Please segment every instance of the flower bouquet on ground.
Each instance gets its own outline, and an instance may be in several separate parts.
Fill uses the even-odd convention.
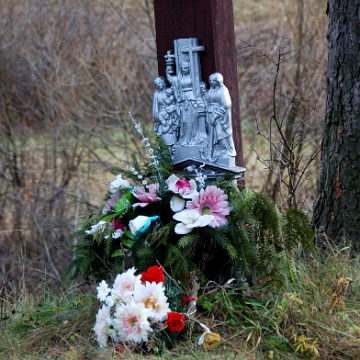
[[[116,276],[112,288],[109,287],[107,282],[102,280],[97,288],[97,297],[103,303],[96,316],[94,330],[98,343],[103,347],[111,345],[118,351],[123,348],[134,350],[152,351],[159,352],[163,348],[169,348],[179,334],[184,328],[184,314],[171,310],[166,294],[164,273],[162,268],[158,266],[152,266],[145,272],[139,275],[135,275],[135,268],[131,268]]]

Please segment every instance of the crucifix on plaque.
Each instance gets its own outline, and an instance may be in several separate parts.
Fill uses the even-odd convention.
[[[174,41],[175,53],[177,59],[180,64],[183,58],[189,58],[190,62],[191,75],[194,89],[194,94],[196,98],[200,98],[201,94],[200,92],[201,74],[201,70],[199,52],[205,50],[205,46],[198,46],[198,39],[191,38],[189,39],[179,39]]]
[[[204,111],[205,106],[200,87],[202,82],[199,52],[205,50],[204,46],[198,46],[198,39],[192,38],[187,39],[176,39],[174,42],[174,56],[168,52],[165,56],[166,66],[166,77],[174,92],[177,101],[179,118],[178,135],[178,142],[174,148],[174,155],[184,149],[177,149],[177,147],[188,146],[187,153],[195,146],[201,144],[205,139],[204,119],[205,115]]]

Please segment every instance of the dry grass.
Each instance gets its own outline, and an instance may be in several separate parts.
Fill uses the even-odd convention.
[[[145,122],[149,120],[149,110],[152,102],[150,84],[155,76],[156,62],[153,50],[154,40],[146,12],[122,2],[65,1],[14,1],[3,1],[1,9],[2,22],[0,28],[1,47],[0,62],[1,91],[0,96],[1,126],[0,206],[5,210],[0,217],[0,236],[1,276],[3,285],[14,290],[20,288],[32,290],[43,279],[52,280],[57,287],[62,280],[62,273],[73,256],[66,237],[76,228],[80,214],[85,214],[97,207],[100,194],[111,177],[107,171],[122,160],[127,160],[131,151],[136,151],[141,158],[143,150],[134,131],[128,111],[139,121]],[[134,33],[135,26],[139,34]]]
[[[150,354],[145,357],[151,359],[161,358],[166,359],[278,359],[289,360],[303,358],[317,358],[327,360],[338,360],[356,359],[360,348],[360,316],[358,305],[360,298],[359,276],[360,272],[359,257],[352,257],[349,248],[338,248],[329,243],[327,251],[320,250],[313,257],[303,256],[299,252],[288,258],[290,271],[284,271],[281,284],[265,279],[251,289],[248,295],[244,296],[238,291],[225,291],[223,287],[214,285],[200,288],[196,319],[221,335],[222,341],[217,350],[207,351],[196,345],[202,330],[196,322],[186,321],[186,329],[173,349],[165,351],[158,356]],[[114,348],[99,349],[94,338],[92,329],[99,304],[95,297],[95,286],[60,290],[57,295],[52,295],[44,289],[25,296],[9,293],[2,309],[2,331],[0,335],[0,357],[5,359],[142,359],[144,355],[126,351],[114,354]],[[303,342],[298,340],[302,336]]]
[[[62,275],[73,255],[67,237],[77,226],[81,216],[96,208],[111,176],[108,169],[127,160],[133,150],[142,158],[143,151],[128,114],[143,124],[151,124],[152,83],[157,74],[154,30],[151,1],[92,0],[2,0],[0,11],[0,190],[0,278],[0,293],[1,309],[8,309],[10,293],[15,298],[36,294],[44,280],[51,289],[58,289],[63,282]],[[280,114],[284,114],[291,98],[297,97],[284,118],[283,130],[296,128],[299,163],[299,171],[321,140],[325,101],[326,43],[326,0],[234,0],[236,38],[238,53],[238,76],[247,186],[268,193],[281,205],[286,203],[287,188],[279,185],[275,175],[256,159],[257,155],[266,160],[272,150],[278,154],[281,143],[278,133],[273,133],[277,148],[271,150],[266,137],[270,134],[269,119],[275,107]],[[66,351],[62,346],[49,349],[51,358],[91,358],[87,336],[76,335],[73,343],[69,340],[72,329],[59,329],[56,341],[67,344]],[[315,159],[303,174],[305,178],[298,190],[299,206],[309,212],[315,195],[319,159]],[[9,359],[17,359],[24,350],[35,346],[31,341],[39,338],[42,330],[24,343],[5,335]],[[280,69],[281,86],[276,89],[273,102],[275,69],[271,59],[276,59],[279,40],[284,40],[289,51],[284,57]],[[189,348],[183,348],[171,353],[171,357],[186,358]],[[242,358],[241,351],[233,349],[235,358]],[[106,354],[95,354],[93,358],[106,358]],[[251,350],[246,355],[247,360],[254,356]],[[27,354],[24,358],[44,358]],[[222,351],[213,358],[224,358]],[[199,359],[204,356],[191,349]],[[229,345],[234,343],[229,335]]]

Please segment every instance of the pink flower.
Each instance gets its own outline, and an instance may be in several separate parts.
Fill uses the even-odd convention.
[[[185,199],[191,199],[198,194],[197,189],[197,185],[194,179],[188,180],[182,178],[178,178],[175,174],[172,174],[166,181],[169,190],[175,194],[172,198],[170,202],[170,207],[173,212],[177,212],[182,211],[185,207],[185,203],[186,203]]]
[[[197,189],[196,191],[197,187],[195,180],[191,179],[190,181],[187,180],[182,178],[178,178],[175,174],[172,174],[166,181],[166,182],[168,186],[169,190],[176,194],[179,194],[182,198],[187,199],[192,199],[194,195],[198,194]]]
[[[146,192],[145,188],[143,186],[139,186],[135,187],[132,193],[133,195],[134,196],[140,200],[140,202],[133,204],[133,208],[139,207],[144,207],[151,203],[157,202],[161,200],[156,194],[156,193],[159,189],[159,185],[157,182],[156,184],[152,184],[148,185],[148,188],[149,192]]]
[[[218,227],[227,224],[228,220],[226,218],[227,215],[229,215],[231,209],[227,200],[227,196],[222,189],[215,186],[208,186],[204,189],[201,189],[199,194],[193,197],[192,201],[188,201],[186,208],[195,210],[201,215],[213,215],[214,218],[209,225],[212,227]]]
[[[182,191],[188,193],[186,192],[190,192],[191,188],[190,183],[188,180],[181,178],[175,183],[175,186],[176,190],[180,192]]]
[[[102,211],[103,214],[106,214],[111,211],[114,210],[114,206],[121,197],[122,197],[123,193],[123,192],[119,190],[111,194],[111,196],[110,199],[106,202],[104,207]]]

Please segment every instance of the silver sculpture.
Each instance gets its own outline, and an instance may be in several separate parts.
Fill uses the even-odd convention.
[[[206,121],[208,132],[208,146],[204,146],[201,152],[201,157],[205,160],[210,160],[214,162],[220,157],[236,157],[236,152],[232,135],[231,106],[231,98],[228,89],[223,83],[223,76],[219,73],[212,73],[209,78],[210,89],[206,91],[206,87],[203,91],[206,102],[206,109],[207,117]]]
[[[164,77],[159,77],[154,80],[155,89],[157,89],[153,98],[153,103],[152,116],[154,123],[154,129],[157,134],[162,137],[165,143],[168,147],[171,154],[173,153],[173,145],[177,143],[178,139],[179,118],[177,109],[177,105],[173,90],[172,88],[166,88],[166,81]]]
[[[199,45],[196,38],[174,40],[174,55],[170,51],[165,55],[166,71],[166,79],[160,76],[154,80],[156,91],[154,95],[152,116],[154,123],[154,130],[164,141],[168,147],[175,166],[182,170],[194,165],[201,166],[203,172],[206,172],[214,178],[222,176],[226,173],[230,173],[235,177],[241,176],[245,169],[235,166],[235,159],[236,153],[232,136],[231,101],[229,91],[223,83],[223,76],[219,73],[211,74],[209,78],[210,88],[202,81],[199,52],[204,51],[204,47]]]

